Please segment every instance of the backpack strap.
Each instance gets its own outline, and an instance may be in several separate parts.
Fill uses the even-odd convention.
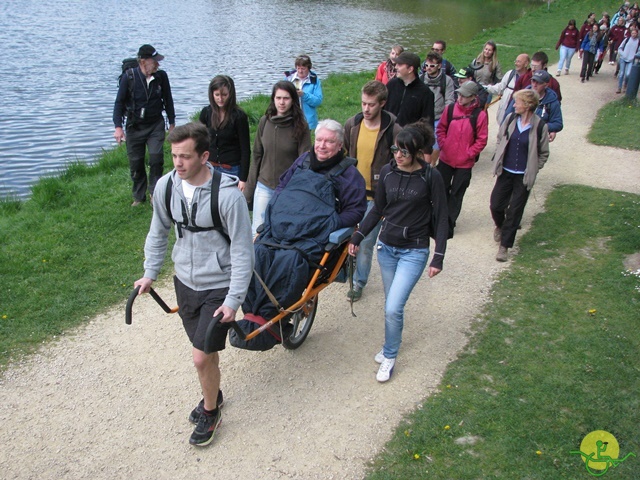
[[[516,74],[516,70],[514,69],[512,69],[509,77],[506,84],[506,89],[513,89],[515,86],[515,84],[514,87],[509,87],[509,84]]]
[[[453,119],[453,114],[455,103],[456,102],[453,103],[448,105],[447,108],[447,132],[444,133],[448,133],[448,129]]]
[[[472,127],[474,138],[474,143],[477,137],[477,128],[476,130],[477,123],[477,119],[481,111],[483,111],[483,107],[479,106],[473,109],[470,115],[467,115],[459,117],[453,117],[453,113],[455,104],[448,104],[447,117],[448,122],[447,125],[447,133],[450,124],[454,120],[461,120],[467,118],[469,118]]]
[[[168,214],[173,224],[176,224],[179,238],[183,238],[182,229],[194,232],[198,232],[216,230],[226,240],[228,244],[232,244],[230,238],[223,228],[219,210],[219,194],[222,175],[219,171],[214,170],[212,175],[211,186],[211,198],[210,207],[213,227],[200,227],[196,225],[190,225],[184,222],[177,222],[173,217],[171,207],[171,201],[173,186],[173,182],[171,176],[169,176],[165,193],[165,206]],[[183,208],[183,218],[187,218],[186,208]]]
[[[213,171],[211,190],[211,202],[210,206],[213,224],[213,229],[218,231],[219,234],[226,240],[228,244],[231,244],[231,240],[227,233],[224,231],[219,211],[219,194],[222,176],[220,172],[216,170]]]
[[[325,175],[328,178],[332,179],[339,176],[348,168],[357,164],[357,160],[351,157],[344,157],[340,162],[329,170]]]

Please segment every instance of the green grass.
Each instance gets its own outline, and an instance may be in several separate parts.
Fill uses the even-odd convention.
[[[477,479],[481,478],[522,479],[589,478],[579,456],[570,454],[588,433],[598,429],[612,433],[620,444],[621,457],[631,451],[640,456],[640,399],[637,394],[640,383],[640,332],[638,325],[640,306],[640,274],[633,275],[623,269],[624,256],[640,251],[640,196],[570,185],[556,189],[547,200],[545,212],[536,217],[530,231],[520,241],[520,253],[492,290],[492,300],[475,326],[475,333],[465,351],[448,367],[439,390],[401,424],[383,454],[374,462],[368,479]],[[610,471],[611,478],[637,478],[639,458],[631,458]],[[459,444],[465,438],[472,443]]]
[[[633,150],[640,150],[640,135],[637,131],[637,127],[640,123],[640,109],[637,101],[629,101],[625,96],[619,100],[609,103],[600,109],[588,135],[588,140],[592,143],[599,145],[611,146]]]
[[[60,177],[43,179],[33,189],[32,199],[22,204],[5,201],[0,220],[0,263],[2,267],[2,288],[0,292],[0,358],[5,365],[11,355],[27,353],[44,341],[62,333],[111,304],[121,301],[128,296],[136,273],[140,272],[143,256],[142,249],[151,211],[149,204],[137,209],[129,209],[130,187],[126,157],[122,149],[105,153],[98,165],[73,164]]]

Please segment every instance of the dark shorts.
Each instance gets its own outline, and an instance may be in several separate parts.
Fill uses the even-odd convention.
[[[213,320],[213,315],[216,309],[222,305],[228,292],[228,288],[196,291],[184,285],[178,278],[174,276],[174,283],[179,310],[178,312],[182,320],[184,328],[194,348],[204,351],[205,337],[208,326]],[[220,351],[225,349],[227,333],[230,327],[230,323],[220,324],[215,329],[211,351]]]

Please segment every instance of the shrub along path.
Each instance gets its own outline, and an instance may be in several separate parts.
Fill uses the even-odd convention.
[[[421,279],[407,307],[404,341],[393,379],[383,386],[376,382],[373,355],[379,350],[383,333],[383,293],[377,264],[362,300],[354,306],[358,317],[350,318],[344,285],[335,284],[321,295],[317,321],[305,345],[293,353],[279,347],[264,354],[228,349],[222,353],[223,385],[226,401],[223,424],[212,446],[197,450],[186,443],[192,428],[186,417],[200,398],[189,347],[177,316],[166,316],[149,297],[136,301],[133,326],[124,325],[124,302],[82,328],[47,346],[21,364],[10,367],[0,381],[0,418],[6,438],[0,450],[0,469],[6,478],[181,479],[213,476],[218,479],[259,478],[363,478],[367,462],[382,448],[403,416],[437,388],[445,367],[464,347],[471,322],[488,299],[494,275],[510,265],[496,263],[488,201],[493,182],[491,159],[495,146],[492,140],[477,165],[454,239],[449,244],[443,273],[434,279]],[[588,144],[585,137],[598,109],[614,95],[613,67],[606,65],[589,84],[580,84],[578,75],[561,76],[565,128],[551,145],[550,161],[540,174],[522,223],[525,231],[554,185],[574,183],[640,194],[638,153]],[[175,300],[168,282],[157,289],[170,304]],[[495,111],[491,110],[491,139],[496,138]]]

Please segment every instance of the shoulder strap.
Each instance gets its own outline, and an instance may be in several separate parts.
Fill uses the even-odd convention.
[[[219,196],[220,186],[222,174],[219,171],[215,170],[213,172],[211,188],[211,212],[213,224],[214,228],[219,229],[222,234],[222,224],[219,212]]]
[[[477,135],[476,129],[477,125],[477,119],[479,115],[480,112],[484,110],[483,107],[477,106],[479,107],[474,108],[469,118],[471,123],[474,135],[474,141]]]
[[[181,235],[181,229],[184,228],[191,231],[196,232],[202,231],[215,230],[230,244],[231,242],[230,238],[223,228],[219,210],[219,194],[222,175],[219,171],[215,170],[213,172],[211,183],[211,192],[210,205],[213,227],[209,228],[199,227],[188,227],[185,225],[179,225],[179,235]],[[172,223],[176,224],[176,220],[173,217],[171,207],[171,203],[173,184],[171,176],[169,176],[165,193],[165,204],[167,211]]]
[[[329,170],[325,175],[328,178],[334,178],[340,176],[345,170],[351,166],[356,165],[357,161],[351,157],[344,157],[340,162]]]
[[[540,151],[540,146],[542,139],[544,125],[547,123],[542,119],[540,117],[537,128],[537,133],[538,145],[537,143],[538,149],[538,154]]]
[[[479,106],[474,108],[469,116],[457,117],[455,119],[460,119],[469,118],[472,127],[474,138],[474,142],[477,136],[477,119],[481,111],[483,111],[483,107]],[[447,117],[448,121],[447,126],[447,133],[450,124],[453,119],[454,104],[448,104]]]
[[[624,39],[618,50],[624,50],[624,49],[630,38],[631,37],[628,37]],[[640,43],[639,41],[639,45],[640,47]]]
[[[440,92],[444,100],[446,97],[446,74],[441,68],[440,77]]]
[[[455,105],[455,101],[454,103],[450,103],[447,107],[447,130],[449,127],[449,125],[453,119],[453,108]]]
[[[173,183],[171,175],[170,174],[167,184],[165,194],[165,206],[168,214],[172,222],[172,223],[176,223],[174,218],[173,217],[171,209],[171,202]]]

